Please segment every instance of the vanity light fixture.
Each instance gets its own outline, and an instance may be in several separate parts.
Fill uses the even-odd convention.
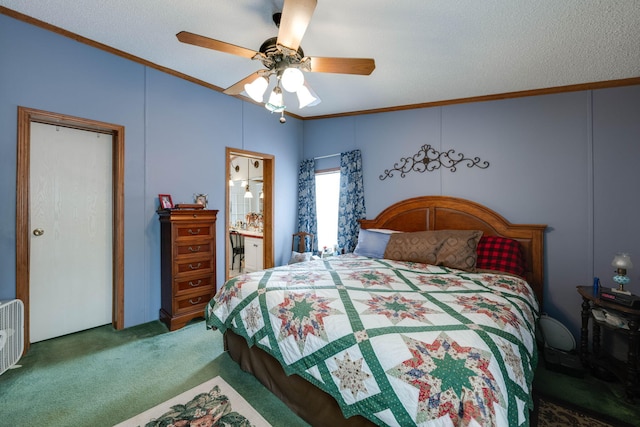
[[[253,198],[253,196],[250,190],[249,183],[250,178],[250,174],[249,173],[250,169],[249,165],[251,160],[247,157],[247,181],[243,181],[242,185],[245,186],[245,192],[244,197],[245,199],[249,199]]]
[[[235,170],[235,171],[237,174],[240,170],[239,164],[234,166],[232,161],[231,160],[230,165],[231,169]],[[229,184],[228,182],[229,187],[233,187],[234,185],[234,181],[233,183],[231,172],[229,174]]]
[[[244,193],[244,198],[249,199],[253,198],[253,196],[249,188],[249,185],[247,185],[246,188],[245,195]]]

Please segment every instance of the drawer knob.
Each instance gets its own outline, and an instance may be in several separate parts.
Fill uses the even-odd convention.
[[[195,266],[194,266],[191,264],[189,264],[189,268],[193,270],[198,269],[201,267],[202,263],[199,263]]]
[[[193,287],[196,287],[200,285],[202,281],[200,278],[196,283],[194,283],[191,281],[189,281],[189,285]]]
[[[195,248],[194,248],[190,246],[188,249],[190,252],[199,252],[201,247],[200,245]]]
[[[202,297],[198,297],[198,299],[194,301],[195,300],[191,299],[189,300],[190,304],[194,305],[199,303],[202,299]]]
[[[195,235],[200,234],[200,230],[202,229],[196,229],[198,230],[194,231],[191,229],[188,230],[189,234]]]

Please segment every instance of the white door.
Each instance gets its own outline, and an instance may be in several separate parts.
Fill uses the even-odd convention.
[[[35,342],[110,323],[112,316],[112,136],[104,134],[33,122],[31,126],[30,149],[30,286],[30,341]]]

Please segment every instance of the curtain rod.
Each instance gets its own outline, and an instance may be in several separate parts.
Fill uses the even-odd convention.
[[[338,156],[340,156],[341,153],[335,153],[333,154],[322,156],[315,157],[312,159],[316,160],[328,158]]]

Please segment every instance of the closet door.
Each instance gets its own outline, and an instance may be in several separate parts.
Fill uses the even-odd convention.
[[[105,134],[33,122],[31,127],[30,174],[30,286],[30,343],[110,323],[112,318],[112,137]]]

